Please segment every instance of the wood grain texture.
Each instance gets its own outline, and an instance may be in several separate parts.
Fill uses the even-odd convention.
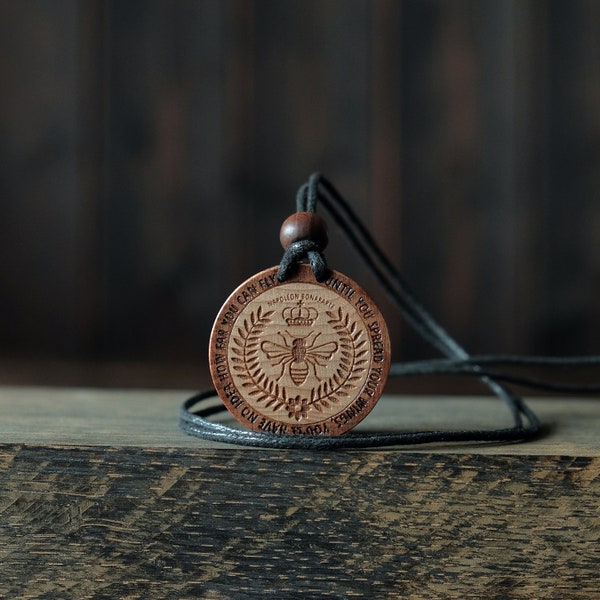
[[[450,331],[472,352],[596,352],[600,339],[598,255],[600,147],[599,6],[597,1],[473,0],[368,1],[206,0],[202,2],[63,0],[59,2],[5,2],[0,4],[0,265],[3,274],[0,301],[0,353],[45,351],[63,356],[159,357],[205,358],[203,340],[228,290],[281,258],[276,236],[282,220],[293,210],[295,190],[313,170],[321,170],[339,187],[416,291]],[[387,301],[336,231],[331,233],[328,264],[360,281],[387,315],[397,351],[407,357],[422,356],[423,347],[394,316]]]
[[[4,444],[1,450],[0,532],[1,536],[0,593],[7,598],[262,598],[266,597],[409,598],[598,598],[599,530],[597,497],[600,490],[600,460],[596,458],[552,457],[464,456],[380,452],[315,453],[86,447],[56,448]]]
[[[56,388],[0,387],[0,443],[58,446],[69,445],[156,448],[235,448],[186,436],[179,431],[177,424],[179,406],[194,393],[187,391],[67,389]],[[412,447],[411,452],[499,454],[524,456],[557,455],[594,457],[600,455],[600,404],[596,401],[561,397],[552,399],[532,399],[527,402],[543,422],[544,435],[531,443],[495,445],[450,445],[440,444]],[[388,396],[384,395],[367,418],[356,427],[358,431],[455,429],[462,428],[494,428],[512,425],[511,418],[503,404],[494,397],[422,396]],[[236,420],[225,411],[220,419],[233,426]]]
[[[365,451],[319,452],[257,450],[204,443],[181,433],[176,428],[177,408],[188,392],[113,391],[3,388],[0,393],[0,597],[9,599],[74,598],[180,599],[295,598],[465,598],[530,599],[599,598],[600,527],[598,500],[600,493],[599,404],[595,401],[539,399],[531,403],[547,427],[547,435],[530,444],[437,446]],[[414,427],[498,423],[497,405],[478,398],[397,398],[384,398],[360,427]]]

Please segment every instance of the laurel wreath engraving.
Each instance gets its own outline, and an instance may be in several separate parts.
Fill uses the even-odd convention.
[[[339,354],[340,352],[339,365],[334,374],[326,381],[322,383],[315,389],[311,390],[310,404],[318,411],[329,407],[331,403],[338,403],[340,398],[349,396],[348,390],[356,389],[355,382],[360,380],[362,373],[366,370],[368,363],[366,343],[362,330],[358,328],[356,321],[351,321],[349,315],[343,313],[342,309],[338,308],[337,312],[327,311],[326,313],[329,318],[328,322],[338,333],[338,340],[340,345]]]
[[[231,357],[233,371],[237,372],[242,387],[247,389],[247,394],[257,402],[265,402],[265,408],[277,410],[284,406],[287,394],[285,388],[269,378],[264,372],[260,364],[259,347],[261,336],[265,328],[271,321],[271,316],[274,311],[263,312],[260,305],[256,312],[252,311],[247,319],[237,328],[236,335],[232,338],[234,345],[230,348],[235,355]]]
[[[357,323],[339,308],[336,312],[327,311],[328,322],[336,332],[339,346],[337,353],[339,356],[337,369],[329,378],[310,390],[309,397],[294,396],[289,398],[286,388],[267,376],[261,365],[260,343],[262,335],[267,325],[271,322],[274,311],[263,311],[261,306],[256,311],[252,311],[232,336],[231,356],[232,368],[241,382],[241,386],[252,400],[274,411],[285,409],[289,418],[300,420],[306,418],[309,410],[314,409],[320,412],[348,396],[350,390],[354,389],[368,365],[368,355],[367,341]]]

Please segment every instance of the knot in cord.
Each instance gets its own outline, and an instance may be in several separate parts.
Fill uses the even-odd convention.
[[[328,269],[320,247],[312,240],[305,239],[294,242],[287,247],[281,260],[277,275],[279,281],[282,282],[286,280],[288,276],[292,274],[299,262],[303,260],[308,260],[316,280],[320,283],[326,279],[328,273]]]

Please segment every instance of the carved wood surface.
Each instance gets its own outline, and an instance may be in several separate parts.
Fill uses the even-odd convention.
[[[203,444],[176,431],[176,414],[185,392],[106,392],[23,389],[0,389],[0,598],[321,598],[598,598],[600,460],[597,440],[600,406],[596,401],[537,400],[531,403],[548,427],[548,435],[532,444],[384,449],[371,451],[315,452],[239,449]],[[384,398],[360,427],[409,427],[454,420],[492,422],[497,419],[494,402],[476,398]]]
[[[391,361],[390,341],[385,319],[373,301],[357,283],[336,271],[330,271],[325,281],[317,282],[309,264],[298,264],[295,271],[283,283],[277,279],[277,266],[260,272],[244,282],[226,300],[214,323],[209,346],[210,369],[215,388],[230,412],[247,428],[264,432],[338,435],[348,431],[369,414],[383,392]]]

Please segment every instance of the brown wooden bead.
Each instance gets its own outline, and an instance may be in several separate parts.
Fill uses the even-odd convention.
[[[284,249],[295,242],[303,240],[310,240],[316,243],[322,249],[326,248],[328,241],[327,225],[324,219],[317,214],[312,212],[296,212],[286,219],[282,225],[280,232],[280,241]]]

